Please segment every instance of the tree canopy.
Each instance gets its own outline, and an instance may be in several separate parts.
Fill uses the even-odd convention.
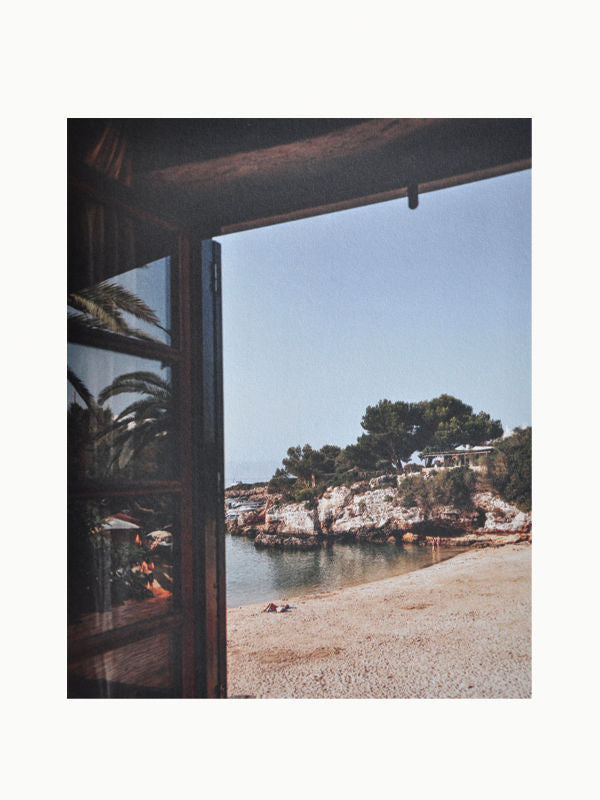
[[[515,504],[526,511],[531,510],[532,452],[532,427],[516,428],[511,436],[497,443],[494,452],[488,459],[488,472],[492,485],[504,499]]]
[[[425,452],[438,449],[452,449],[462,444],[475,445],[500,437],[503,432],[501,421],[491,419],[490,415],[482,411],[475,414],[472,407],[450,395],[444,394],[431,400],[411,403],[400,401],[394,402],[384,399],[375,406],[368,406],[360,423],[366,432],[367,441],[363,435],[357,442],[364,452],[368,450],[376,455],[375,464],[387,465],[395,471],[402,471],[402,465],[410,460],[413,453],[418,450]]]
[[[438,449],[451,449],[463,444],[475,446],[500,437],[503,432],[501,421],[492,419],[487,412],[474,413],[473,408],[452,395],[444,394],[431,400],[415,402],[380,400],[376,405],[367,407],[360,423],[365,432],[355,442],[342,449],[333,445],[326,445],[317,451],[308,444],[289,448],[283,462],[284,469],[278,469],[271,482],[272,487],[287,485],[293,477],[307,486],[315,487],[319,480],[334,473],[337,477],[353,472],[401,472],[415,451],[425,452]]]
[[[433,400],[422,403],[423,409],[423,415],[422,419],[424,438],[422,447],[425,451],[439,449],[454,448],[462,444],[469,445],[478,445],[502,436],[503,430],[500,420],[493,420],[488,413],[481,411],[475,414],[472,407],[450,395],[443,394]]]
[[[326,474],[334,474],[336,466],[336,459],[342,449],[333,445],[325,445],[319,450],[314,450],[308,443],[303,446],[290,447],[287,452],[287,457],[282,460],[286,475],[292,475],[310,485],[315,486],[318,478]],[[278,477],[282,477],[281,473]]]
[[[401,401],[394,402],[384,399],[375,406],[368,406],[360,424],[366,432],[368,439],[362,446],[368,445],[370,450],[378,457],[379,466],[388,466],[396,472],[402,471],[402,462],[408,462],[413,452],[422,446],[424,429],[423,422],[423,403],[409,403]]]

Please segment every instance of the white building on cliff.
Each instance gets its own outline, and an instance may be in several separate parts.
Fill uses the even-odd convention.
[[[442,450],[429,452],[420,454],[420,458],[423,460],[425,468],[448,468],[462,466],[466,466],[475,469],[483,467],[483,460],[484,456],[494,451],[494,447],[490,445],[476,446],[462,445],[450,450]]]

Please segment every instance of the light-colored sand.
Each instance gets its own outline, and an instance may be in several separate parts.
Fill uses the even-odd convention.
[[[289,600],[297,608],[285,614],[262,613],[262,604],[228,609],[228,669],[229,697],[288,698],[522,698],[531,696],[531,546],[523,544],[467,552],[431,567],[397,577],[342,590]]]

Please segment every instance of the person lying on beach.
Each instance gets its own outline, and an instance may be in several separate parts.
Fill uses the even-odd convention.
[[[288,604],[278,606],[271,602],[263,609],[263,612],[272,612],[281,613],[289,610],[293,607]]]

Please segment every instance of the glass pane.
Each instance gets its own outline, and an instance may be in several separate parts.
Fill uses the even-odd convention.
[[[68,293],[67,304],[69,333],[82,329],[102,330],[149,341],[171,344],[170,322],[171,318],[170,266],[172,259],[168,256],[117,275],[111,279]]]
[[[178,635],[172,631],[161,631],[150,637],[94,657],[89,657],[68,666],[68,696],[72,698],[83,697],[124,698],[129,697],[138,698],[179,696],[179,670],[177,666],[178,652]]]
[[[86,637],[125,625],[170,613],[177,603],[179,583],[178,574],[180,540],[176,497],[162,494],[122,498],[117,497],[86,501],[70,501],[68,511],[68,632],[70,645]]]
[[[171,374],[170,368],[162,366],[160,362],[79,345],[70,344],[68,348],[68,463],[70,481],[81,481],[85,479],[121,479],[126,480],[175,479],[177,471],[173,448]]]
[[[92,327],[143,338],[150,336],[162,342],[169,343],[171,258],[177,253],[177,240],[174,234],[160,225],[125,209],[100,201],[70,187],[69,194],[69,209],[68,298],[70,325]]]

